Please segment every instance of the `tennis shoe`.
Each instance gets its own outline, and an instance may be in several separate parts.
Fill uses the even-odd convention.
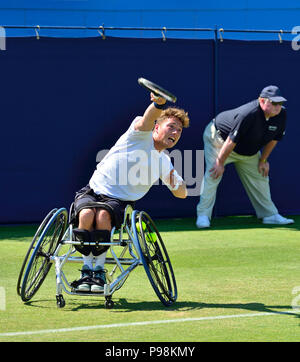
[[[81,276],[80,283],[77,288],[76,290],[80,292],[88,292],[91,290],[91,286],[87,282],[91,276],[92,275],[92,271],[90,269],[87,265],[83,265],[81,272]]]
[[[91,289],[92,292],[96,293],[103,292],[104,290],[104,285],[106,284],[106,280],[105,271],[101,266],[97,266],[93,272],[93,278],[94,284],[92,284]]]
[[[262,222],[264,223],[262,224],[273,224],[282,225],[293,224],[294,222],[294,220],[292,219],[288,219],[284,217],[279,214],[275,214],[268,217],[264,217]]]
[[[204,215],[200,215],[197,217],[196,224],[197,228],[201,229],[202,228],[206,228],[210,227],[210,221],[208,217],[209,216]]]

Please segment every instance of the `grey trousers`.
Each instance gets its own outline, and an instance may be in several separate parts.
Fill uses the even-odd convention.
[[[257,217],[261,218],[273,215],[279,213],[271,198],[269,182],[269,177],[263,177],[258,170],[258,165],[260,156],[260,152],[252,156],[242,156],[233,151],[232,151],[224,164],[234,163],[237,172],[250,200],[255,210]],[[210,175],[209,171],[214,164],[218,154],[224,142],[220,135],[218,134],[213,122],[210,122],[206,128],[203,135],[204,145],[204,150],[206,169],[203,181],[203,185],[202,192],[200,196],[200,201],[197,206],[197,215],[207,215],[211,220],[212,211],[215,203],[217,188],[222,178],[213,179]]]

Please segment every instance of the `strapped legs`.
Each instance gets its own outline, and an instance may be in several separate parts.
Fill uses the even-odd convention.
[[[81,241],[83,245],[76,245],[75,247],[83,256],[84,266],[83,264],[82,276],[85,272],[87,277],[83,276],[77,283],[77,291],[83,291],[102,292],[106,282],[104,266],[106,258],[106,253],[110,246],[108,245],[101,245],[101,243],[109,243],[111,238],[111,232],[112,226],[110,213],[104,209],[89,208],[87,209],[82,209],[79,214],[79,227],[72,230],[76,240]],[[84,243],[88,243],[90,242],[96,243],[93,245],[84,245]],[[95,256],[95,266],[93,269],[93,260]],[[91,279],[90,275],[94,277]]]
[[[105,243],[109,243],[110,241],[110,231],[106,230],[96,230],[90,231],[83,229],[78,228],[73,230],[74,235],[77,241],[86,242]],[[76,245],[75,247],[77,251],[86,256],[88,256],[91,252],[94,256],[98,256],[105,252],[106,252],[109,247],[110,246],[100,245],[91,246],[83,245]]]
[[[73,229],[74,234],[77,240],[85,242],[97,242],[101,243],[106,242],[110,242],[110,233],[112,228],[111,223],[111,218],[110,214],[107,210],[101,209],[92,208],[88,208],[80,211],[79,216],[79,224],[77,229]],[[84,255],[87,256],[92,252],[93,256],[98,256],[106,251],[110,247],[106,246],[76,246],[76,250],[77,250]]]

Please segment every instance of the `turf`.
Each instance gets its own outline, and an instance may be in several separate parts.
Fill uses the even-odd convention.
[[[269,226],[260,224],[253,216],[220,218],[213,221],[211,230],[196,230],[193,219],[156,220],[166,245],[175,271],[179,294],[177,302],[171,307],[165,308],[155,295],[142,267],[137,268],[129,277],[124,286],[113,295],[115,305],[113,309],[105,309],[102,297],[80,297],[65,295],[66,305],[63,309],[56,308],[55,293],[55,277],[53,267],[37,294],[27,303],[23,303],[15,291],[20,268],[30,242],[36,230],[36,225],[0,227],[0,291],[2,295],[0,307],[0,341],[49,341],[172,342],[230,342],[237,341],[266,342],[270,341],[283,342],[300,341],[299,315],[292,305],[300,305],[300,274],[299,269],[300,235],[300,216],[293,217],[297,223],[287,226]],[[44,333],[14,336],[2,336],[8,332],[33,331],[89,326],[93,326],[163,320],[185,319],[187,318],[200,318],[174,323],[123,326],[103,329],[77,330],[70,332]],[[79,264],[70,264],[66,267],[75,278],[79,276]],[[269,312],[277,312],[273,314],[265,314]]]

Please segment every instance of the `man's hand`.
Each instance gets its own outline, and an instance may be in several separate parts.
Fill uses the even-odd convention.
[[[224,164],[217,158],[213,166],[209,171],[210,172],[210,176],[214,179],[216,179],[223,175],[224,171]]]
[[[153,93],[151,91],[150,95],[151,101],[156,103],[160,105],[162,105],[166,103],[166,99],[162,97],[158,96],[157,96]]]
[[[210,172],[210,176],[214,179],[216,179],[223,175],[225,169],[224,166],[226,160],[235,147],[237,145],[230,139],[229,135],[225,141],[224,141],[223,145],[220,150],[216,160],[213,166],[209,171]]]
[[[259,161],[258,168],[259,173],[261,173],[263,177],[267,177],[269,173],[270,166],[268,162],[263,161]]]
[[[275,146],[277,145],[278,141],[274,140],[271,140],[270,142],[265,145],[262,151],[258,165],[258,169],[259,173],[261,173],[263,177],[267,177],[269,174],[270,165],[269,164],[266,160],[267,160]]]
[[[174,173],[175,169],[173,168],[170,172],[168,179],[168,181],[172,188],[176,187],[175,186]]]

